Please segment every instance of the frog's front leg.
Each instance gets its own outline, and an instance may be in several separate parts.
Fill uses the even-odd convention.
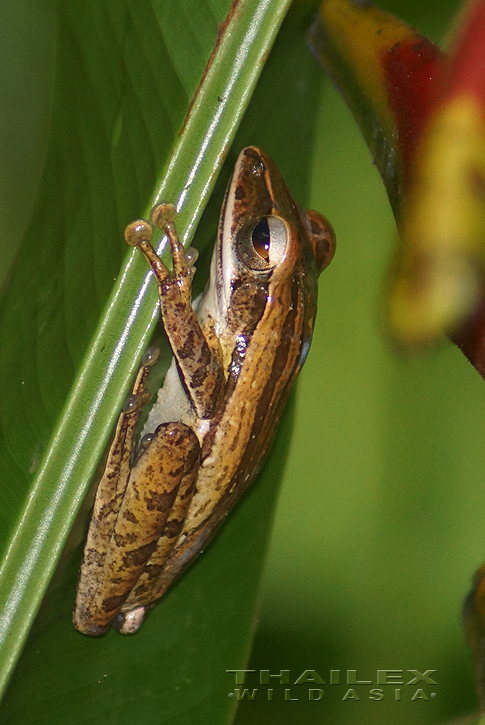
[[[208,419],[214,416],[223,394],[225,382],[223,370],[217,356],[211,348],[203,332],[196,314],[192,308],[191,285],[193,270],[187,264],[185,252],[178,239],[174,223],[175,215],[175,208],[172,204],[162,203],[152,211],[152,222],[166,233],[169,238],[173,262],[173,276],[168,270],[155,252],[150,242],[153,227],[141,219],[129,225],[125,232],[125,238],[128,244],[139,247],[149,263],[158,281],[161,312],[164,327],[176,360],[182,382],[199,419]]]

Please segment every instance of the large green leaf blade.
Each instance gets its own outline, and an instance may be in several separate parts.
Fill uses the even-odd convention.
[[[34,489],[28,487],[26,472],[39,458],[88,343],[123,251],[122,228],[146,206],[156,175],[156,152],[146,150],[151,138],[137,104],[125,101],[132,88],[123,93],[123,115],[109,98],[104,74],[102,95],[92,104],[83,72],[76,76],[77,113],[68,103],[70,84],[60,79],[56,107],[68,106],[69,121],[54,128],[51,155],[27,244],[43,253],[42,266],[25,251],[9,292],[1,373],[6,383],[2,395],[9,404],[1,409],[9,446],[4,448],[5,480],[11,485],[16,475],[20,494],[34,498]],[[158,713],[163,704],[168,716],[182,686],[184,704],[173,722],[216,722],[218,717],[226,718],[232,702],[227,699],[224,669],[243,666],[249,643],[256,596],[278,476],[280,466],[249,495],[207,555],[176,588],[152,614],[143,633],[125,641],[112,632],[100,642],[85,638],[72,630],[70,615],[83,526],[80,519],[37,621],[2,709],[3,717],[18,722],[46,722],[55,702],[86,721],[99,722],[100,713],[114,713],[112,722],[133,721],[134,713],[128,706],[149,692]],[[305,17],[289,24],[271,60],[234,151],[249,142],[261,145],[277,158],[298,200],[304,202],[305,156],[310,147],[315,94],[310,81],[317,69],[305,54]],[[41,594],[81,496],[67,504],[61,487],[49,499],[40,487],[36,510],[42,525],[38,534],[32,517],[24,519],[25,533],[12,539],[14,555],[25,555],[26,562],[43,567],[43,579],[26,579],[24,570],[18,569],[31,592],[12,613],[21,616],[23,628],[9,630],[14,646],[3,648],[8,668],[13,662]],[[84,485],[124,394],[124,380],[129,378],[150,327],[137,306],[131,307],[146,269],[131,256],[127,268],[134,280],[125,293],[111,297],[123,314],[137,318],[142,342],[121,337],[128,363],[119,362],[119,386],[112,395],[87,386],[85,373],[77,378],[107,410],[88,427],[69,407],[73,429],[97,437],[80,478]],[[123,348],[105,321],[98,330],[99,351],[91,361],[103,373],[110,363],[109,346]],[[58,517],[59,528],[43,551],[23,547],[22,535],[40,541],[43,533],[50,534],[45,513]],[[13,514],[9,519],[13,532],[23,500],[12,489],[8,503]],[[72,20],[64,22],[71,35],[61,39],[66,62],[72,63]],[[208,239],[214,232],[214,209],[204,219],[202,236]],[[89,25],[95,25],[95,17],[83,25],[86,47],[90,45]],[[91,149],[90,142],[99,135],[106,143],[101,150]],[[30,332],[17,321],[33,319],[38,324]],[[66,181],[73,158],[79,162],[73,179]],[[44,403],[24,416],[23,412],[38,397]],[[106,117],[113,121],[112,136],[106,136]],[[108,687],[98,688],[107,672],[111,673]],[[109,19],[113,27],[124,25],[118,16]],[[18,401],[26,385],[30,386],[21,407]],[[75,448],[80,444],[77,435],[66,441]],[[207,678],[192,686],[201,670]],[[256,549],[245,551],[248,537]],[[112,162],[112,171],[108,175],[104,163]],[[59,232],[65,230],[66,252]],[[108,75],[114,70],[103,57]],[[98,174],[91,185],[90,168]],[[72,142],[67,128],[77,132]],[[172,685],[158,689],[161,680]],[[224,179],[217,193],[220,203]],[[159,722],[147,714],[145,722]],[[224,636],[213,644],[219,630]],[[164,118],[157,106],[152,112]],[[196,197],[197,215],[202,210]],[[108,221],[103,216],[103,197]],[[16,573],[14,557],[10,572]]]
[[[155,291],[142,261],[132,252],[115,285],[96,329],[96,320],[119,264],[122,230],[126,222],[149,209],[160,196],[179,202],[179,226],[186,241],[200,216],[220,166],[288,3],[249,0],[238,5],[223,33],[217,35],[217,17],[212,16],[212,36],[219,41],[201,87],[189,99],[170,60],[170,47],[161,34],[162,10],[157,18],[150,4],[123,4],[115,13],[109,4],[64,4],[60,10],[59,68],[50,152],[36,210],[27,237],[19,270],[13,279],[5,305],[1,366],[3,427],[10,456],[23,471],[22,494],[12,504],[11,527],[1,573],[2,599],[1,627],[4,680],[18,654],[106,440],[108,432],[156,317]],[[192,103],[181,134],[177,135],[188,103]],[[126,164],[127,172],[119,179],[115,171]],[[50,435],[48,450],[38,463]],[[24,474],[37,470],[31,481]],[[72,384],[64,410],[61,405]]]

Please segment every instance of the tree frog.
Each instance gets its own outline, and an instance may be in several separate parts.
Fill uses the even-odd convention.
[[[162,203],[153,210],[150,223],[139,219],[128,226],[124,238],[143,252],[158,282],[161,316],[174,358],[144,428],[140,444],[136,447],[137,423],[148,397],[144,385],[157,353],[148,349],[130,395],[119,418],[103,476],[98,487],[80,571],[73,622],[78,631],[91,635],[103,634],[112,623],[123,635],[137,632],[149,610],[206,545],[259,471],[291,388],[309,351],[316,311],[318,274],[332,259],[336,240],[330,223],[317,212],[302,210],[294,201],[272,159],[257,147],[247,147],[240,152],[224,199],[208,284],[201,298],[192,305],[191,288],[194,266],[177,238],[174,206]],[[169,238],[174,269],[170,273],[150,244],[153,226],[161,227]]]

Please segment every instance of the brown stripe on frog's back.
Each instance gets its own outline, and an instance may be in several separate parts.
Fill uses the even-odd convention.
[[[299,283],[294,282],[292,290],[292,303],[282,331],[280,343],[275,356],[271,374],[258,403],[248,444],[241,459],[240,464],[229,489],[230,501],[225,502],[230,509],[237,499],[249,486],[259,471],[268,448],[273,438],[276,426],[282,413],[288,397],[301,366],[300,361],[303,346],[309,344],[308,333],[304,333],[307,317],[302,291]]]
[[[257,283],[253,282],[247,283],[238,281],[233,287],[226,324],[227,332],[232,339],[232,354],[226,371],[227,379],[223,401],[216,416],[206,423],[206,431],[203,436],[202,447],[202,461],[210,455],[217,429],[224,417],[227,404],[234,393],[240,371],[244,363],[248,346],[254,331],[260,322],[264,314],[268,297],[267,283]]]
[[[243,486],[243,491],[249,484],[248,472],[251,472],[251,481],[257,471],[256,464],[258,460],[264,458],[267,446],[272,438],[276,424],[280,416],[292,384],[298,372],[303,326],[305,317],[302,294],[299,283],[295,281],[292,287],[292,297],[290,306],[281,331],[279,344],[274,359],[270,375],[259,397],[248,442],[236,473],[231,482],[230,492],[236,487]]]
[[[261,321],[251,335],[232,394],[227,398],[222,416],[218,422],[209,452],[204,451],[204,457],[199,474],[198,485],[186,522],[185,531],[199,527],[217,506],[222,505],[236,475],[240,478],[241,461],[249,461],[256,452],[262,457],[260,445],[262,437],[266,438],[266,431],[257,429],[260,424],[272,431],[276,422],[271,419],[280,409],[275,400],[284,392],[287,382],[294,377],[300,355],[302,331],[305,319],[303,294],[298,289],[302,280],[295,278],[291,286],[286,283],[271,286],[271,305],[267,305]],[[262,423],[255,424],[256,418],[266,408]],[[247,465],[244,465],[243,479],[247,474]]]

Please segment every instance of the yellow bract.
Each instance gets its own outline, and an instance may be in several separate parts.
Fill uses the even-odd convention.
[[[423,140],[423,144],[416,171],[416,179],[404,212],[403,250],[389,304],[391,323],[398,338],[407,344],[420,344],[432,341],[443,332],[453,331],[478,303],[483,279],[485,256],[485,126],[481,110],[475,99],[469,95],[458,95],[436,113]]]
[[[381,56],[381,51],[388,51],[396,44],[408,39],[416,39],[416,31],[401,20],[373,5],[363,6],[340,0],[323,0],[320,9],[320,18],[326,33],[338,55],[348,65],[359,89],[364,93],[367,103],[371,106],[380,123],[386,125],[391,133],[397,124],[389,102]]]

